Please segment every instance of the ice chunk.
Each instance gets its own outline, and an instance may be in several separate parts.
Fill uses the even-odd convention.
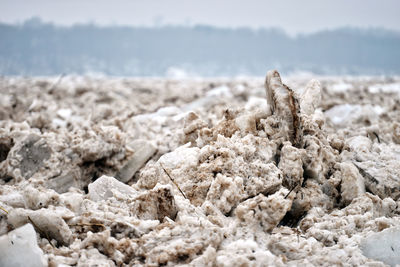
[[[332,85],[329,89],[328,87],[328,91],[335,93],[342,93],[348,91],[353,88],[353,85],[348,83],[342,82]]]
[[[365,193],[365,187],[363,178],[356,167],[352,163],[344,162],[340,164],[340,169],[342,174],[341,191],[342,201],[346,204],[350,204],[353,199]]]
[[[337,105],[333,107],[325,112],[326,117],[334,124],[337,126],[345,126],[355,122],[359,122],[364,120],[368,120],[371,122],[377,122],[380,116],[385,110],[383,107],[375,105],[376,106],[370,105],[362,105],[340,104],[342,105]]]
[[[36,210],[34,211],[20,208],[16,208],[11,210],[8,215],[8,220],[14,227],[18,227],[29,222],[33,224],[38,228],[42,235],[51,239],[55,239],[60,245],[69,245],[72,237],[72,233],[68,226],[61,216],[57,214],[54,210],[44,209]]]
[[[282,170],[283,178],[283,182],[282,180],[283,185],[290,189],[294,188],[294,187],[302,184],[303,180],[303,163],[301,157],[302,151],[292,146],[290,142],[285,142],[281,150],[281,157],[280,161],[278,165],[279,169]]]
[[[290,209],[292,205],[293,199],[293,195],[288,195],[289,191],[285,188],[281,188],[279,191],[267,197],[262,194],[244,201],[237,206],[236,211],[236,215],[239,220],[248,226],[261,226],[264,230],[269,232],[274,229],[276,225],[280,222],[285,215]]]
[[[299,117],[300,107],[298,97],[294,91],[284,84],[282,83],[281,78],[279,74],[276,70],[272,70],[267,73],[265,85],[266,93],[267,97],[267,101],[271,109],[271,114],[276,114],[281,121],[281,128],[286,128],[285,130],[289,138],[293,145],[297,147],[300,145],[302,138],[302,131],[303,127],[301,125],[302,123]]]
[[[64,175],[61,175],[55,178],[49,180],[48,184],[47,182],[47,187],[54,190],[59,193],[64,193],[68,191],[71,187],[75,187],[79,188],[79,173],[74,170],[73,170]]]
[[[374,233],[370,235],[362,241],[361,245],[361,249],[363,253],[366,257],[381,261],[389,265],[394,266],[400,263],[400,227],[386,229],[380,232]]]
[[[157,149],[150,142],[143,140],[137,140],[133,142],[132,147],[134,151],[134,155],[133,156],[116,175],[116,178],[122,182],[127,183],[142,166],[153,156]]]
[[[55,117],[52,121],[52,126],[55,128],[59,128],[57,127],[63,128],[67,127],[67,125],[68,123],[64,120],[56,118]]]
[[[2,195],[0,195],[0,201],[6,204],[7,205],[14,207],[23,207],[25,206],[24,199],[23,195],[21,193],[17,192],[10,192],[10,193]]]
[[[42,250],[38,247],[36,237],[36,232],[31,224],[25,224],[25,225],[12,231],[7,234],[0,237],[0,266],[29,267],[35,267],[46,266],[45,261]]]
[[[256,109],[263,110],[268,110],[269,108],[267,103],[265,100],[265,98],[253,96],[250,96],[245,106],[245,109],[248,110],[258,110]]]
[[[158,220],[162,221],[166,215],[167,216],[174,221],[178,211],[177,207],[175,203],[175,199],[172,193],[171,186],[169,185],[161,185],[159,184],[153,189],[140,194],[134,200],[131,206],[131,211],[136,214],[139,219],[144,220]]]
[[[368,138],[364,136],[356,136],[348,139],[346,142],[352,151],[359,152],[363,152],[368,153],[370,150],[372,146],[372,141]]]
[[[190,144],[186,144],[186,145],[181,146],[174,150],[174,151],[169,153],[162,156],[159,160],[164,167],[171,169],[175,169],[187,165],[187,167],[194,167],[198,165],[199,157],[199,148],[194,148],[190,147],[189,148]]]
[[[400,93],[400,83],[392,83],[388,84],[378,84],[372,85],[368,87],[368,91],[371,93]]]
[[[60,109],[57,111],[57,115],[61,118],[66,120],[71,117],[72,113],[72,110],[70,109]]]
[[[216,87],[206,93],[206,96],[209,97],[232,97],[232,95],[231,91],[229,87],[225,85],[221,85],[223,86]]]
[[[342,105],[337,105],[325,112],[325,115],[331,120],[333,124],[340,125],[344,125],[350,122],[351,120],[352,114],[360,114],[361,112],[361,106],[357,105],[344,104]]]
[[[105,200],[114,196],[114,191],[118,191],[119,193],[133,196],[136,195],[136,191],[131,187],[119,181],[113,177],[103,175],[94,182],[88,185],[89,193],[89,198],[94,201],[98,201]]]
[[[252,240],[248,239],[243,239],[234,241],[226,245],[226,249],[218,251],[216,259],[216,266],[279,266],[283,266],[283,263],[281,259],[273,254],[268,250],[264,249],[256,242]]]
[[[21,173],[23,177],[28,178],[39,170],[42,166],[44,161],[50,158],[51,152],[50,148],[47,145],[40,137],[33,134],[30,134],[26,139],[23,145],[18,153],[22,158],[20,163],[20,167]]]
[[[319,106],[321,99],[321,85],[319,81],[314,79],[313,78],[307,85],[305,89],[301,95],[300,102],[301,111],[308,115],[310,115],[314,113],[315,109]]]
[[[213,181],[207,194],[207,199],[211,202],[221,211],[226,214],[242,199],[246,196],[244,190],[243,179],[240,177],[230,177],[223,175],[219,173]]]
[[[390,197],[397,201],[400,197],[400,167],[399,163],[400,157],[400,146],[393,144],[388,145],[383,143],[379,144],[375,144],[369,153],[362,153],[358,152],[353,163],[358,169],[360,173],[364,178],[366,187],[372,193],[377,195],[382,198]]]

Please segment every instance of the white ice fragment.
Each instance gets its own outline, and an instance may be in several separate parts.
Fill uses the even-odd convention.
[[[347,145],[349,146],[352,151],[359,152],[364,152],[366,153],[370,151],[372,146],[372,141],[368,138],[364,136],[355,136],[346,140]]]
[[[357,122],[363,120],[363,119],[368,120],[372,123],[378,121],[379,117],[385,110],[382,106],[363,105],[359,105],[343,104],[341,105],[337,105],[333,107],[325,112],[326,117],[334,124],[337,126],[345,126],[351,123]]]
[[[289,188],[293,188],[298,185],[303,183],[303,169],[302,154],[301,156],[302,151],[292,146],[290,142],[285,142],[281,150],[281,156],[280,161],[278,165],[279,169],[282,170],[283,178],[282,183]]]
[[[214,104],[217,102],[218,98],[209,96],[211,97],[205,97],[199,98],[194,101],[187,104],[182,107],[182,110],[186,112],[193,111],[198,110],[196,109],[206,108],[206,107]]]
[[[216,259],[216,266],[220,267],[225,266],[284,266],[280,258],[274,255],[268,250],[261,247],[258,243],[253,240],[247,239],[240,239],[227,244],[223,250],[219,250]]]
[[[55,239],[60,245],[69,245],[72,237],[72,233],[69,227],[64,220],[59,214],[53,210],[43,208],[39,210],[31,210],[19,208],[11,210],[8,215],[8,222],[14,226],[14,227],[18,227],[30,222],[36,226],[47,236],[51,239]]]
[[[59,118],[54,118],[52,121],[52,126],[55,128],[65,128],[67,126],[67,122],[65,120],[57,119]]]
[[[60,109],[57,111],[57,115],[61,118],[65,120],[69,119],[71,117],[72,111],[71,109]]]
[[[2,195],[0,195],[0,202],[2,202],[6,204],[15,208],[20,207],[24,207],[25,204],[23,195],[21,193],[17,192],[11,192],[13,193]]]
[[[325,116],[323,112],[319,107],[318,109],[316,109],[312,115],[312,120],[316,122],[319,126],[321,128],[324,123],[325,125]]]
[[[400,93],[400,83],[392,83],[388,84],[375,84],[368,87],[368,91],[371,93],[381,93],[379,92],[388,93]]]
[[[244,190],[243,179],[240,177],[228,177],[219,173],[213,181],[207,194],[207,199],[211,202],[221,211],[225,214],[229,212],[238,202],[245,197]]]
[[[268,104],[265,100],[265,98],[258,97],[252,96],[250,96],[245,106],[245,109],[250,111],[253,110],[258,110],[256,109],[263,110],[267,110],[269,109]]]
[[[163,116],[173,116],[181,113],[181,111],[178,107],[174,106],[166,106],[168,107],[163,107],[157,110],[156,115]]]
[[[400,146],[394,144],[374,143],[371,149],[365,153],[360,153],[360,151],[355,150],[357,155],[356,161],[358,162],[352,161],[358,168],[360,173],[365,179],[365,184],[368,190],[382,198],[390,197],[397,200],[400,196],[400,167],[399,163],[400,157]]]
[[[345,104],[341,105],[338,105],[333,107],[325,112],[326,117],[330,119],[331,120],[333,124],[340,125],[346,124],[350,119],[349,119],[353,113],[354,114],[360,113],[361,109],[361,106],[357,105]]]
[[[58,193],[63,193],[68,192],[68,190],[72,187],[79,187],[79,185],[78,180],[79,180],[77,172],[73,171],[69,172],[64,175],[61,175],[57,177],[50,179],[47,184],[47,187],[54,190]]]
[[[243,133],[255,132],[256,130],[256,117],[252,114],[245,114],[235,118],[235,123],[236,125],[240,130]]]
[[[134,121],[138,122],[139,123],[146,123],[146,124],[150,121],[156,122],[156,123],[161,125],[165,123],[169,117],[176,116],[182,113],[181,109],[175,106],[170,106],[166,107],[163,107],[159,109],[155,112],[151,113],[140,114],[134,117]]]
[[[225,85],[217,87],[216,87],[212,89],[206,93],[206,97],[232,97],[232,95],[231,91],[229,87]]]
[[[38,102],[40,102],[36,99],[34,99],[30,106],[29,105],[28,111],[34,111],[38,106]]]
[[[245,86],[243,84],[239,84],[237,85],[233,88],[235,92],[235,94],[240,94],[245,93],[246,89],[247,90]]]
[[[187,112],[191,111],[195,111],[202,108],[207,108],[214,105],[220,101],[225,99],[228,98],[232,98],[233,96],[231,89],[227,86],[223,85],[212,89],[207,92],[206,93],[204,97],[198,98],[195,100],[181,107],[182,111]]]
[[[113,177],[103,175],[94,182],[88,185],[89,194],[89,198],[94,201],[98,201],[105,200],[114,196],[114,192],[116,191],[124,195],[132,196],[133,198],[137,193],[133,188],[119,181]]]
[[[370,235],[362,241],[361,245],[361,249],[363,253],[366,257],[381,261],[389,265],[393,266],[397,266],[400,262],[400,227],[386,229],[380,232],[374,233]]]
[[[380,115],[384,113],[386,111],[385,108],[381,107],[382,106],[374,105],[376,106],[372,106],[373,111],[378,115]]]
[[[353,88],[353,85],[347,83],[342,82],[332,85],[329,89],[328,87],[328,91],[332,92],[337,93],[345,92]]]
[[[301,111],[308,115],[310,115],[314,113],[315,109],[319,106],[321,99],[321,85],[319,81],[314,79],[312,79],[307,85],[305,89],[301,95],[300,102]]]
[[[196,147],[190,147],[190,143],[187,144],[180,147],[179,147],[173,151],[162,156],[159,160],[160,163],[166,168],[170,169],[174,169],[185,166],[185,165],[190,168],[190,167],[194,167],[198,165],[199,151],[200,149]]]
[[[207,247],[207,248],[203,253],[202,255],[196,258],[191,262],[191,266],[195,267],[210,266],[210,267],[213,266],[213,263],[216,257],[216,249],[211,246],[211,245]]]
[[[67,192],[60,195],[60,197],[61,201],[72,211],[76,213],[78,213],[80,210],[84,197],[82,194],[74,192]]]
[[[361,175],[356,167],[352,163],[344,162],[340,164],[340,169],[342,174],[341,189],[341,193],[342,199],[345,204],[350,204],[353,199],[365,193],[365,188],[364,179]]]
[[[37,244],[36,236],[36,232],[31,224],[25,224],[25,225],[10,232],[0,237],[0,266],[29,267],[37,267],[46,266],[44,257],[43,256],[43,252]]]
[[[173,116],[172,119],[175,122],[177,122],[183,119],[188,116],[188,115],[190,112],[191,111],[187,112],[189,111],[185,111],[183,112],[182,112]]]

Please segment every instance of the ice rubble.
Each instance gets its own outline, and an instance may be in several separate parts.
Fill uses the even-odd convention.
[[[278,72],[269,72],[264,90],[262,80],[223,80],[89,79],[70,77],[59,83],[46,79],[2,78],[0,116],[0,205],[8,214],[0,210],[0,233],[4,237],[11,234],[10,230],[28,223],[34,226],[40,236],[38,243],[50,267],[60,264],[83,266],[93,264],[109,266],[138,265],[156,266],[160,265],[223,266],[246,265],[257,266],[367,264],[384,265],[376,254],[378,246],[370,245],[374,231],[378,235],[399,225],[400,171],[397,163],[400,158],[400,126],[394,120],[399,118],[399,94],[391,89],[377,93],[374,87],[391,88],[399,82],[379,79],[351,80],[322,79],[321,81],[289,80],[290,87],[283,84]]]

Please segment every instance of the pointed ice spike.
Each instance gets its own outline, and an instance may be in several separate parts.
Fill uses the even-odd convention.
[[[289,87],[282,83],[281,78],[277,70],[272,70],[267,73],[265,85],[268,103],[271,109],[272,114],[277,116],[282,122],[282,127],[287,128],[288,137],[292,144],[297,147],[300,146],[302,136],[300,116],[300,107],[298,99],[293,90],[292,91]]]

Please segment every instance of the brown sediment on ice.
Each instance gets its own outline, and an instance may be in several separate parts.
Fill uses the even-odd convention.
[[[369,77],[359,78],[321,77],[320,81],[299,77],[281,78],[277,71],[270,71],[265,81],[258,79],[167,80],[159,79],[101,79],[65,76],[60,80],[48,78],[0,78],[0,247],[13,238],[13,231],[26,233],[32,251],[25,252],[37,262],[45,261],[51,267],[59,264],[85,266],[95,264],[108,266],[157,265],[229,266],[248,265],[256,266],[368,264],[382,265],[396,263],[396,240],[386,246],[374,241],[390,233],[396,236],[400,218],[400,108],[400,79]],[[378,246],[386,249],[387,260],[374,255]],[[33,228],[18,228],[31,223]],[[38,240],[31,239],[34,230]],[[43,253],[37,251],[36,241]]]

